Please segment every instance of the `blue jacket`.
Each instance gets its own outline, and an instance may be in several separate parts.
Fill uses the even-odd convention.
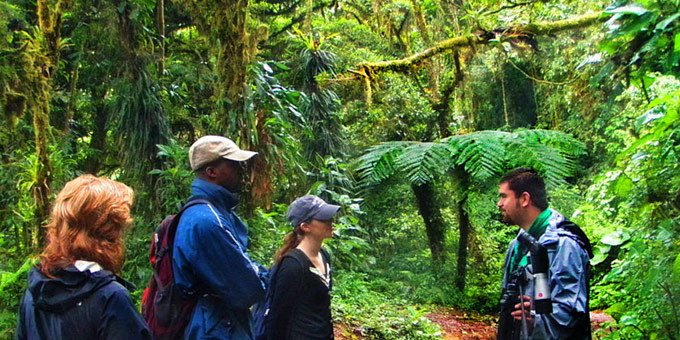
[[[108,271],[102,270],[92,272],[88,270],[80,272],[74,265],[56,273],[56,278],[47,277],[35,267],[29,273],[28,286],[21,303],[16,338],[21,339],[47,339],[51,340],[68,339],[116,339],[121,340],[152,339],[146,324],[137,311],[126,288],[132,286]]]
[[[205,198],[212,204],[198,204],[187,209],[182,215],[179,222],[173,250],[173,272],[176,285],[187,292],[197,292],[201,295],[185,333],[185,339],[252,339],[250,306],[264,297],[265,287],[262,277],[265,273],[263,268],[251,260],[245,251],[249,245],[247,227],[233,211],[238,202],[238,197],[222,187],[200,179],[195,179],[192,184],[192,198]]]
[[[551,214],[546,231],[537,241],[547,249],[550,263],[549,274],[549,282],[553,310],[553,314],[535,316],[533,331],[527,338],[534,339],[580,339],[574,334],[582,334],[583,328],[589,324],[588,295],[588,270],[589,256],[586,250],[575,241],[575,236],[567,230],[557,227],[557,225],[566,219],[556,211],[551,210]],[[521,286],[523,295],[533,296],[533,282],[531,264],[518,269],[527,278]],[[502,286],[503,290],[507,287],[511,274],[508,270],[517,239],[511,242],[506,256]]]

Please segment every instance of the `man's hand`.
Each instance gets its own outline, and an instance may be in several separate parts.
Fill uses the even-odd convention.
[[[517,303],[514,307],[514,309],[511,313],[512,317],[516,320],[522,320],[522,312],[524,312],[525,319],[529,322],[532,321],[531,306],[532,297],[525,295],[521,297],[521,303]]]

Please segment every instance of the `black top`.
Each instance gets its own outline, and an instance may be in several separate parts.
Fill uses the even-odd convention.
[[[110,339],[128,340],[151,339],[147,325],[136,310],[127,288],[132,286],[107,270],[92,272],[88,270],[82,272],[71,266],[56,273],[56,278],[45,277],[37,268],[30,269],[29,278],[29,286],[25,293],[21,304],[16,339]]]
[[[330,292],[332,287],[329,255],[322,249],[322,256],[326,270],[326,277],[322,277],[306,255],[300,249],[293,249],[284,257],[279,266],[274,283],[272,300],[269,313],[271,320],[271,329],[268,333],[268,339],[293,339],[297,340],[308,339],[333,339],[333,329],[330,306],[331,297]]]

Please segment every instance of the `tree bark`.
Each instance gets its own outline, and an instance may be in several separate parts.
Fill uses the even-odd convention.
[[[431,183],[416,185],[410,185],[415,195],[418,208],[426,228],[427,235],[433,263],[436,267],[444,264],[446,255],[444,251],[445,239],[445,223],[441,213],[440,207],[437,202],[434,188]]]
[[[35,180],[32,190],[35,201],[35,208],[34,213],[35,225],[38,229],[37,233],[39,245],[44,245],[46,241],[44,229],[42,225],[49,215],[49,202],[50,186],[52,179],[52,168],[48,153],[49,140],[48,136],[50,107],[51,82],[59,63],[62,15],[69,1],[60,1],[54,6],[50,6],[47,0],[39,0],[37,4],[38,24],[43,39],[39,49],[36,53],[34,75],[30,80],[35,100],[32,106],[33,116],[33,123],[37,161],[37,168]]]
[[[459,239],[457,257],[457,271],[455,281],[455,285],[462,293],[465,288],[467,268],[468,250],[468,246],[471,227],[468,214],[465,208],[467,197],[465,197],[457,202],[457,208],[459,223]]]

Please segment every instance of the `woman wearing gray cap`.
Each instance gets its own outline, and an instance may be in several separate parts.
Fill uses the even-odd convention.
[[[274,259],[277,268],[271,282],[272,298],[268,316],[267,339],[333,339],[333,329],[330,306],[331,274],[331,267],[328,254],[322,247],[323,240],[333,236],[333,218],[341,207],[329,204],[316,196],[308,195],[296,199],[288,208],[287,217],[294,229],[284,238],[284,244],[277,252]]]

